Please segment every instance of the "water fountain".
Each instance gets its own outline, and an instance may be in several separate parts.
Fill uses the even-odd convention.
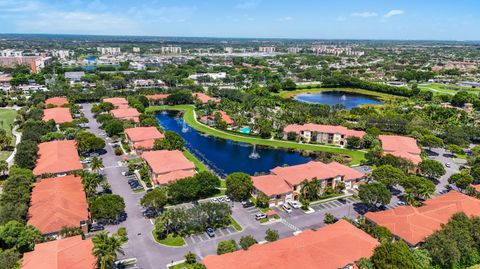
[[[345,94],[341,96],[341,100],[344,101],[347,99]]]
[[[182,133],[186,133],[190,130],[189,129],[184,120],[183,119],[182,132]]]
[[[256,144],[253,144],[253,149],[250,155],[249,156],[250,159],[259,159],[260,157],[260,156],[256,151]]]
[[[167,113],[166,107],[167,106],[163,105],[163,109],[161,113],[161,114],[166,115]]]

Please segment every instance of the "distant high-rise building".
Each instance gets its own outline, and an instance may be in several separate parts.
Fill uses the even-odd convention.
[[[225,53],[229,54],[233,53],[233,48],[231,47],[225,47],[224,50]]]
[[[132,51],[135,53],[140,53],[140,48],[138,47],[133,47]]]
[[[14,67],[18,65],[25,65],[29,66],[32,72],[37,73],[52,62],[52,58],[50,57],[34,56],[23,56],[15,57],[9,56],[11,57],[0,57],[0,66],[7,67]]]
[[[52,50],[51,53],[52,56],[55,57],[62,59],[66,59],[72,56],[73,56],[74,52],[73,51],[65,50]]]
[[[259,52],[262,53],[275,53],[276,49],[275,47],[271,46],[266,46],[262,47],[259,47]]]
[[[182,49],[181,47],[177,47],[169,46],[167,47],[161,47],[161,53],[164,54],[178,54],[182,53]]]
[[[24,54],[22,53],[24,52],[15,50],[10,49],[0,50],[0,56],[3,57],[20,57]]]
[[[98,47],[97,50],[98,51],[103,55],[117,55],[121,54],[121,49],[118,47]]]
[[[302,48],[296,47],[289,47],[287,50],[288,53],[295,54],[301,52]]]

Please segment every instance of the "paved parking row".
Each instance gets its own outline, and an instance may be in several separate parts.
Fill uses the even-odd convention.
[[[263,213],[263,212],[254,206],[247,208],[244,209],[251,215],[252,215],[252,218],[255,219],[255,215],[258,214]]]
[[[196,244],[207,241],[213,240],[217,238],[221,238],[232,234],[238,233],[238,231],[234,228],[232,226],[228,226],[228,227],[217,229],[215,231],[215,237],[209,237],[207,233],[206,232],[198,234],[191,235],[186,237],[184,237],[184,240],[190,245]]]
[[[317,204],[310,206],[316,211],[326,210],[333,209],[339,207],[346,206],[344,205],[352,204],[358,202],[358,201],[351,197],[346,197],[348,198],[343,198],[343,201],[339,200],[333,200],[328,202]]]

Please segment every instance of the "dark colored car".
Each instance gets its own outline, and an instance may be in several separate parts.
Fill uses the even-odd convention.
[[[206,229],[206,232],[208,236],[212,238],[215,237],[215,233],[214,229],[209,227],[209,228]]]
[[[117,215],[117,221],[121,222],[126,220],[127,218],[127,213],[124,212]]]
[[[152,218],[156,217],[157,213],[155,210],[151,209],[146,209],[148,210],[143,211],[143,213],[142,213],[144,217],[148,218]]]
[[[242,201],[241,203],[243,208],[249,208],[254,206],[254,204],[252,202],[248,200],[249,201]]]
[[[105,229],[104,226],[100,225],[92,225],[89,230],[91,232],[101,231]]]

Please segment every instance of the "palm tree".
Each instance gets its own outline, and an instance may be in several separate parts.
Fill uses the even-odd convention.
[[[405,201],[410,205],[414,205],[416,202],[416,198],[414,193],[410,191],[407,191],[404,196]]]
[[[121,237],[113,235],[109,237],[107,232],[100,232],[92,239],[94,246],[93,254],[97,257],[98,264],[100,264],[100,269],[112,268],[111,267],[117,258],[117,253],[124,254],[122,247],[124,241]]]
[[[93,196],[93,194],[95,194],[98,187],[104,180],[103,178],[98,175],[89,173],[83,173],[82,178],[82,182],[86,194],[88,198],[89,197]]]
[[[97,157],[93,157],[91,163],[91,167],[92,171],[96,172],[97,173],[103,168],[104,168],[103,162],[101,158]]]
[[[9,168],[8,165],[8,164],[5,160],[1,160],[3,161],[0,161],[0,175],[5,175],[6,171],[7,173]]]

